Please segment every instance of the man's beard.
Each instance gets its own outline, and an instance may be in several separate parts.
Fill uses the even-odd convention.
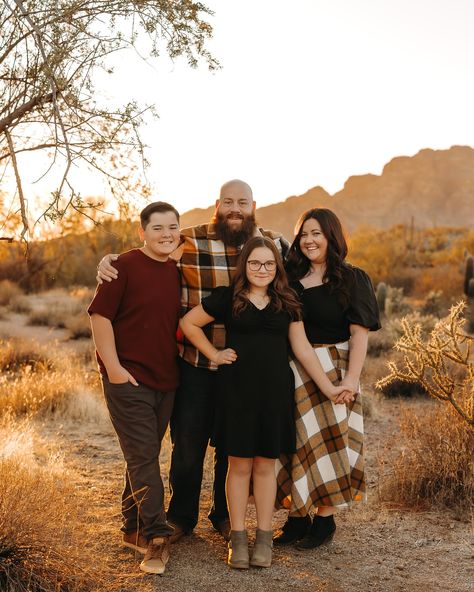
[[[237,247],[243,244],[254,234],[256,226],[256,221],[253,213],[242,217],[242,222],[241,226],[238,230],[234,230],[228,225],[227,219],[233,217],[232,213],[226,216],[217,212],[215,226],[216,234],[218,239],[224,242],[225,245]]]

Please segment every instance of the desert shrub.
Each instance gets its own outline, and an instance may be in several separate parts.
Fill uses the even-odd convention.
[[[413,311],[404,296],[404,289],[401,287],[387,286],[387,294],[385,306],[385,314],[389,317],[393,315],[399,315],[397,316],[406,315]]]
[[[383,327],[378,331],[369,333],[368,346],[368,354],[374,357],[379,357],[393,350],[396,342],[403,334],[403,329],[402,318],[398,317],[392,317],[383,322]],[[433,315],[423,315],[416,311],[403,317],[411,324],[417,323],[421,328],[422,336],[426,337],[430,331],[434,328],[437,320]]]
[[[0,305],[4,306],[10,304],[11,300],[23,294],[23,290],[14,282],[7,279],[0,281]]]
[[[86,501],[87,491],[79,497],[70,474],[66,469],[59,454],[37,454],[37,435],[27,422],[17,425],[4,422],[0,430],[2,434],[0,450],[0,589],[11,592],[83,592],[104,589],[104,570],[99,559],[101,550],[92,537],[84,545],[86,503],[93,504],[92,493]]]
[[[52,291],[41,294],[39,304],[36,309],[32,309],[28,317],[28,324],[38,326],[48,326],[56,328],[67,328],[68,323],[72,321],[85,312],[87,298],[82,295],[79,297],[71,296],[66,292],[62,290],[52,290]]]
[[[462,513],[472,511],[474,502],[474,464],[472,458],[472,452],[474,448],[474,432],[452,407],[439,404],[425,413],[418,413],[411,409],[406,409],[401,418],[399,428],[394,445],[404,442],[402,452],[393,461],[391,470],[382,480],[380,491],[381,498],[386,501],[394,501],[416,506],[421,504],[444,505],[456,508]]]
[[[65,322],[65,328],[69,331],[71,340],[72,339],[90,338],[92,334],[89,316],[86,312],[83,312],[74,317],[68,318]]]
[[[446,315],[448,311],[446,305],[444,296],[442,290],[433,290],[428,293],[421,309],[421,313],[425,315],[431,315],[435,316],[439,318]]]
[[[20,295],[11,299],[9,305],[9,310],[12,312],[22,314],[27,314],[31,312],[32,308],[31,300],[28,296],[24,295]]]
[[[430,292],[442,290],[445,300],[451,302],[453,299],[458,300],[462,292],[462,285],[463,277],[460,263],[461,259],[452,262],[437,264],[435,266],[421,270],[417,273],[413,289],[412,294],[421,298],[426,297]]]
[[[426,395],[427,391],[423,385],[416,381],[408,381],[404,380],[396,379],[385,385],[380,389],[383,394],[388,397],[411,397],[421,395]]]

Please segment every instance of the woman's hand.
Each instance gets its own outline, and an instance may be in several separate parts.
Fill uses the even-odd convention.
[[[340,386],[346,387],[346,389],[352,391],[355,395],[359,390],[359,381],[346,374],[346,375],[340,383],[339,387]]]
[[[103,257],[99,264],[97,268],[97,272],[96,279],[99,284],[102,284],[104,280],[108,282],[118,278],[118,271],[115,267],[111,265],[111,262],[117,260],[119,256],[118,254],[108,254]]]
[[[335,404],[344,404],[351,403],[354,399],[355,393],[346,386],[343,386],[342,384],[338,386],[333,386],[330,391],[323,393]]]
[[[227,348],[223,350],[218,350],[216,354],[212,360],[216,365],[231,364],[237,360],[237,354],[232,348]]]

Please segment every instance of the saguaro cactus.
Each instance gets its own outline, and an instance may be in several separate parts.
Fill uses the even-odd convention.
[[[466,260],[466,264],[464,286],[464,291],[467,297],[468,307],[467,306],[466,316],[468,323],[468,331],[474,334],[474,259],[472,256],[468,256]]]
[[[385,311],[386,302],[387,294],[387,286],[384,282],[380,282],[377,286],[376,291],[376,297],[378,306],[380,313],[384,313]]]
[[[464,292],[468,297],[469,295],[469,286],[470,282],[474,277],[474,257],[470,256],[469,255],[466,259],[466,264],[464,284]]]

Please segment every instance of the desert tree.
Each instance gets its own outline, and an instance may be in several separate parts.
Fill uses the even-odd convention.
[[[46,153],[47,165],[42,174],[54,179],[54,188],[40,215],[53,220],[61,217],[69,207],[85,212],[96,204],[84,202],[74,185],[72,171],[78,167],[85,167],[105,176],[115,197],[119,198],[133,189],[133,167],[145,162],[140,130],[145,110],[151,109],[152,105],[139,106],[136,102],[114,105],[102,100],[97,83],[99,69],[111,74],[110,55],[134,47],[147,60],[164,53],[173,58],[184,57],[192,68],[202,61],[212,70],[219,66],[204,45],[213,33],[207,19],[213,14],[204,4],[190,0],[0,0],[0,178],[11,175],[16,186],[15,207],[9,209],[21,217],[21,239],[28,238],[29,223],[27,200],[22,182],[21,155],[36,152]]]

